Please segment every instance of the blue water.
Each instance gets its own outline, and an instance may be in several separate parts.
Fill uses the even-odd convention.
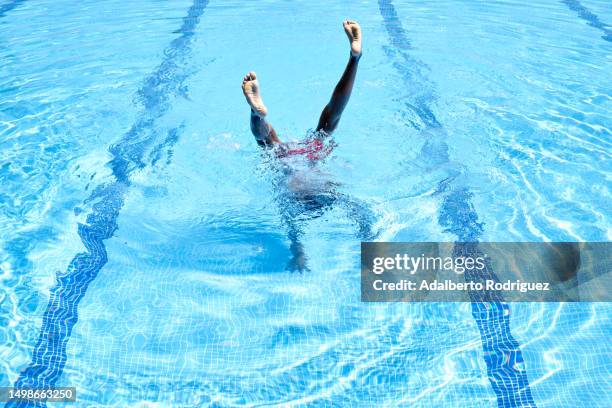
[[[612,79],[611,3],[602,0],[525,2],[431,1],[300,2],[292,1],[81,1],[16,0],[0,2],[0,284],[0,386],[76,386],[79,406],[359,406],[540,407],[607,406],[611,392],[610,307],[606,303],[548,304],[467,303],[463,304],[364,304],[359,301],[359,222],[371,218],[380,241],[610,241],[610,208]],[[310,176],[337,183],[340,194],[369,212],[365,219],[339,203],[297,222],[310,270],[299,273],[287,271],[290,248],[286,219],[288,203],[277,182],[274,166],[254,143],[239,82],[248,70],[257,71],[272,122],[284,140],[297,140],[313,127],[346,62],[348,51],[340,23],[346,16],[360,21],[364,31],[364,51],[354,92],[337,132],[335,153]]]

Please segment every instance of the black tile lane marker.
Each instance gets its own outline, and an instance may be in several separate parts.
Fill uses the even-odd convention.
[[[510,307],[500,298],[480,298],[470,292],[472,315],[479,329],[488,378],[497,398],[499,408],[514,407],[535,407],[526,373],[522,354],[519,345],[510,332]],[[435,99],[434,87],[422,72],[427,67],[407,53],[411,47],[406,33],[391,0],[378,0],[379,10],[392,47],[386,51],[398,73],[403,78],[405,88],[409,90],[416,89],[418,93],[410,98],[414,101],[404,103],[415,120],[408,120],[413,126],[427,135],[437,134],[436,151],[441,152],[436,159],[448,160],[448,145],[442,139],[445,135],[443,128],[432,111],[431,104]],[[454,250],[455,256],[478,256],[478,243],[483,231],[483,224],[478,220],[478,216],[471,201],[473,195],[467,188],[453,185],[453,176],[439,183],[438,192],[444,196],[438,217],[438,221],[445,231],[454,234],[457,239]],[[498,280],[488,264],[482,274],[465,277],[475,281],[486,279]],[[431,150],[426,143],[422,152],[426,153]],[[428,158],[424,154],[423,161]]]
[[[562,0],[562,3],[566,4],[569,8],[571,10],[577,13],[579,17],[587,22],[587,24],[604,32],[601,38],[607,41],[612,42],[612,27],[608,25],[603,23],[596,14],[592,13],[589,9],[584,6],[577,0]]]
[[[4,17],[6,14],[18,6],[26,1],[27,0],[14,0],[0,6],[0,18]]]
[[[170,109],[172,96],[182,93],[182,83],[187,76],[184,69],[190,53],[192,39],[200,18],[208,4],[208,0],[194,0],[182,22],[180,29],[174,33],[179,34],[164,51],[164,57],[157,69],[147,77],[138,92],[138,97],[144,107],[134,125],[120,140],[109,148],[112,158],[109,164],[113,172],[114,181],[99,185],[85,202],[93,204],[85,224],[78,223],[78,234],[87,251],[76,254],[65,271],[57,273],[55,285],[50,289],[50,299],[42,320],[42,326],[28,367],[23,370],[14,385],[15,388],[47,388],[55,386],[63,371],[67,359],[66,346],[78,317],[78,306],[91,283],[108,260],[104,241],[112,237],[118,226],[117,220],[130,184],[130,174],[135,170],[144,167],[143,157],[146,151],[157,139],[156,125],[161,117]],[[45,407],[43,402],[8,402],[5,407]]]

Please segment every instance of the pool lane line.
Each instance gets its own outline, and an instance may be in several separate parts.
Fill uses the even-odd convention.
[[[394,66],[402,77],[405,83],[409,85],[409,89],[413,94],[414,104],[409,101],[403,101],[408,109],[417,118],[404,118],[417,130],[440,128],[440,124],[430,108],[436,97],[432,91],[434,87],[427,76],[422,72],[429,68],[421,62],[412,57],[407,51],[412,48],[411,43],[394,7],[392,3],[388,1],[379,1],[379,7],[382,15],[384,10],[384,25],[389,37],[390,47],[384,47],[384,51],[391,60],[398,59],[402,62],[396,62]]]
[[[587,24],[604,32],[601,38],[609,42],[612,42],[612,27],[602,22],[597,15],[593,13],[587,8],[583,5],[577,0],[562,0],[562,2],[569,7],[569,9],[577,13],[580,18],[587,22]]]
[[[114,181],[97,186],[84,202],[93,204],[85,224],[78,223],[78,233],[86,251],[77,254],[70,263],[65,272],[58,272],[55,285],[50,289],[50,299],[42,320],[42,325],[30,364],[21,373],[14,385],[15,388],[47,388],[55,386],[61,375],[67,359],[67,343],[78,318],[78,306],[85,294],[89,285],[108,261],[108,256],[104,241],[112,237],[118,227],[117,220],[130,184],[129,176],[135,170],[145,166],[142,160],[146,150],[157,139],[156,122],[171,108],[171,95],[180,93],[182,81],[188,76],[180,70],[190,52],[191,41],[200,18],[208,4],[208,0],[194,0],[177,33],[181,34],[164,50],[164,57],[157,69],[147,77],[138,92],[138,96],[144,108],[136,122],[120,141],[109,148],[113,156],[109,164],[113,172]],[[9,402],[4,407],[45,407],[44,402]]]
[[[472,316],[477,324],[481,339],[484,358],[490,383],[497,397],[499,408],[524,407],[536,407],[528,380],[523,356],[518,341],[511,335],[510,320],[510,308],[501,295],[488,294],[482,295],[478,292],[469,291]],[[444,227],[446,232],[450,232],[458,237],[453,250],[453,257],[487,257],[478,249],[478,242],[484,229],[471,202],[473,195],[467,188],[452,189],[444,190],[446,193],[439,216],[439,224]],[[466,280],[483,283],[487,280],[499,281],[488,260],[485,269],[481,271],[471,270],[465,273]]]
[[[500,408],[513,407],[535,407],[524,365],[524,361],[519,344],[513,337],[510,330],[510,307],[501,298],[478,299],[474,293],[470,293],[472,315],[479,329],[489,381],[497,397],[497,403]],[[445,231],[451,233],[458,238],[454,249],[455,254],[478,253],[478,242],[484,230],[472,202],[473,194],[466,188],[452,186],[453,178],[448,178],[439,184],[437,192],[444,195],[438,221]],[[427,79],[418,77],[422,70],[405,64],[416,63],[420,66],[424,65],[406,53],[410,48],[410,43],[393,4],[391,0],[378,0],[379,10],[391,43],[398,49],[394,51],[403,63],[396,61],[393,65],[404,80]],[[426,90],[422,90],[415,104],[405,106],[416,106],[414,113],[429,130],[443,127],[436,118],[430,106],[421,106],[425,102],[435,100],[433,89],[429,89],[429,97]],[[492,269],[488,266],[481,276],[467,276],[474,279],[497,279]],[[449,151],[446,142],[440,142],[442,151]],[[413,84],[406,83],[408,88]],[[421,83],[429,84],[428,80]]]
[[[28,0],[13,0],[1,6],[0,7],[0,18],[4,17],[6,14],[21,4],[27,1]]]

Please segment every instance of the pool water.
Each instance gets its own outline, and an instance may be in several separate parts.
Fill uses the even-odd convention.
[[[283,140],[299,140],[313,127],[347,61],[348,47],[340,22],[347,17],[361,22],[365,47],[353,95],[334,136],[337,145],[330,159],[317,165],[316,174],[336,185],[338,192],[367,208],[379,241],[609,241],[612,161],[612,3],[606,0],[480,1],[217,1],[213,0],[125,1],[0,0],[0,386],[76,386],[78,406],[115,407],[223,406],[607,407],[612,390],[611,309],[608,303],[494,303],[368,304],[359,302],[359,219],[340,204],[298,220],[309,271],[289,272],[290,246],[285,215],[288,203],[276,180],[274,165],[254,142],[240,83],[246,71],[257,71],[270,119]]]

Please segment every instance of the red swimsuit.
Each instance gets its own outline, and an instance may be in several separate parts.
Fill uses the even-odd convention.
[[[309,159],[314,161],[324,159],[332,152],[334,145],[333,141],[326,145],[320,138],[312,138],[306,141],[298,143],[297,147],[281,149],[278,153],[278,157],[286,157],[300,155],[306,155]]]

